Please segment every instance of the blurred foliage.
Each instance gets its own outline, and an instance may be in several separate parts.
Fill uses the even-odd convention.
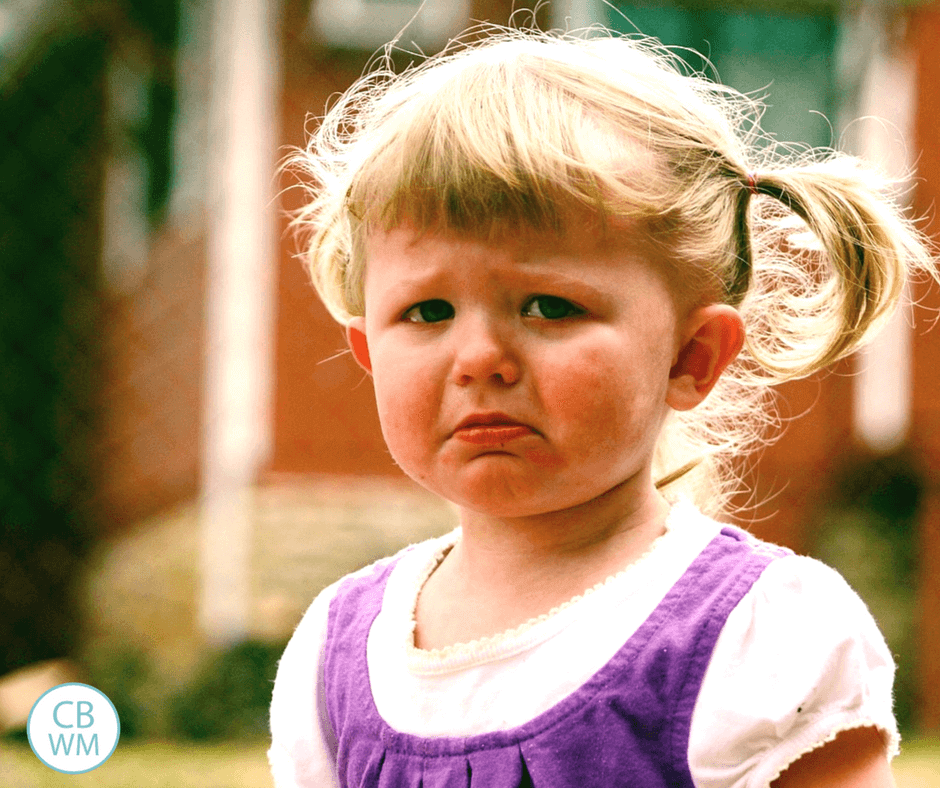
[[[780,142],[824,146],[833,144],[830,118],[835,118],[839,104],[839,89],[836,84],[837,11],[833,4],[783,3],[650,2],[646,0],[614,0],[603,4],[603,24],[622,33],[655,36],[693,69],[749,95],[760,97],[765,105],[760,121],[762,130]]]
[[[76,586],[84,557],[103,524],[95,505],[101,450],[97,415],[106,404],[100,401],[102,313],[100,274],[104,172],[109,143],[106,119],[108,63],[117,52],[144,47],[153,65],[145,123],[132,131],[148,163],[148,206],[152,221],[159,217],[169,192],[171,137],[175,99],[174,79],[179,0],[76,0],[52,6],[14,55],[6,56],[0,86],[0,366],[4,371],[0,379],[0,608],[0,675],[34,661],[72,654],[77,636]]]
[[[10,742],[28,746],[29,741],[28,732],[26,726],[11,728],[3,733],[0,737],[0,741]]]
[[[255,641],[246,641],[209,657],[190,685],[172,700],[170,708],[170,724],[172,734],[193,741],[222,738],[254,738],[267,736],[270,702],[277,664],[287,643],[274,644]]]
[[[97,329],[96,271],[98,264],[103,138],[104,69],[107,47],[103,37],[75,33],[57,37],[18,82],[15,90],[0,93],[0,365],[4,369],[0,382],[0,552],[0,674],[37,660],[69,654],[75,641],[73,594],[78,567],[93,532],[92,494],[94,471],[92,436],[94,430]]]
[[[151,224],[155,226],[162,220],[169,199],[172,182],[173,125],[176,113],[176,58],[179,46],[181,2],[196,2],[200,0],[122,0],[127,22],[145,38],[152,69],[147,91],[147,109],[142,123],[132,131],[147,164],[147,211]]]
[[[897,663],[895,686],[895,712],[902,731],[911,731],[916,723],[918,703],[918,649],[917,612],[918,565],[917,556],[919,506],[923,492],[923,477],[906,452],[882,457],[855,458],[836,476],[835,495],[828,510],[820,517],[813,554],[838,570],[865,601],[879,625]]]
[[[159,732],[159,723],[154,718],[156,709],[146,696],[148,683],[151,677],[151,666],[145,654],[138,649],[127,649],[105,656],[101,663],[92,667],[88,682],[108,696],[119,716],[121,728],[120,735],[122,741]]]

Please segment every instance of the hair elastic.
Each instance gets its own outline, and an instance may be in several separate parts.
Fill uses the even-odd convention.
[[[751,195],[755,197],[758,193],[756,182],[756,173],[753,171],[749,171],[747,175],[748,183],[748,190]]]

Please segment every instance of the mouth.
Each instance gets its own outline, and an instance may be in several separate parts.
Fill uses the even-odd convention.
[[[527,427],[529,426],[505,414],[496,412],[488,413],[474,414],[466,418],[457,425],[454,432],[464,429],[479,427]]]
[[[480,445],[501,445],[513,440],[539,434],[533,428],[502,413],[473,414],[459,423],[453,432],[453,436],[465,442]]]

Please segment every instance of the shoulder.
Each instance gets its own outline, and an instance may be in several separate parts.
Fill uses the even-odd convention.
[[[297,688],[311,686],[316,674],[315,668],[320,659],[321,653],[326,640],[330,607],[343,588],[359,580],[365,579],[386,568],[396,560],[400,554],[383,558],[341,578],[322,590],[314,599],[297,625],[279,662],[272,704],[272,726],[284,707],[296,705]]]
[[[442,539],[434,539],[407,547],[392,556],[380,559],[336,581],[317,595],[298,624],[278,664],[270,711],[270,724],[272,739],[269,758],[278,785],[330,785],[335,744],[323,700],[323,657],[328,635],[330,609],[335,599],[347,589],[393,566],[407,569],[413,562],[401,562],[403,557],[433,554]]]
[[[866,604],[836,570],[812,558],[790,555],[773,561],[731,614],[716,647],[740,653],[742,658],[761,650],[778,649],[787,662],[779,668],[788,672],[799,666],[809,671],[823,668],[819,660],[833,656],[833,651],[845,656],[858,650],[857,657],[866,661],[870,667],[886,670],[893,676],[894,664],[883,638]]]
[[[318,660],[326,639],[330,608],[334,601],[348,589],[394,567],[399,567],[406,572],[426,556],[433,555],[442,542],[453,541],[453,536],[449,534],[443,537],[429,540],[404,548],[394,555],[377,560],[339,579],[321,591],[307,609],[297,626],[279,663],[275,690],[277,694],[278,685],[288,683],[295,677],[294,668],[301,668],[309,677],[312,656]],[[401,561],[406,557],[418,560]]]
[[[278,664],[270,708],[271,745],[268,756],[276,786],[333,785],[333,764],[335,760],[335,741],[322,698],[322,657],[327,638],[330,607],[340,588],[349,581],[368,576],[394,559],[382,559],[342,578],[321,591],[309,606],[295,630]]]
[[[873,623],[867,606],[838,571],[813,558],[791,554],[782,554],[770,563],[732,614],[732,618],[748,622],[748,629],[752,632],[758,627],[766,629],[768,634],[787,624],[798,625],[808,634],[807,628],[828,627],[835,623],[841,631]]]
[[[892,756],[897,750],[898,737],[892,710],[893,659],[868,608],[837,571],[811,558],[792,555],[773,560],[729,616],[717,642],[696,705],[689,748],[690,760],[699,786],[713,788],[767,785],[790,763],[843,730],[872,724],[888,736]],[[716,742],[714,729],[728,733]]]

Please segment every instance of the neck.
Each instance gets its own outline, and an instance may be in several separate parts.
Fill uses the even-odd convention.
[[[536,588],[550,586],[563,594],[572,589],[574,594],[618,571],[643,554],[654,539],[663,533],[668,505],[650,484],[638,491],[628,482],[587,503],[566,510],[526,517],[498,518],[467,510],[461,511],[462,537],[449,558],[454,573],[467,579],[486,577],[488,587],[504,586]]]
[[[462,537],[426,583],[417,600],[415,643],[420,648],[437,648],[505,631],[555,608],[621,570],[640,557],[663,531],[668,506],[649,482],[640,495],[628,482],[585,504],[558,512],[518,518],[498,518],[467,510],[461,510]]]

